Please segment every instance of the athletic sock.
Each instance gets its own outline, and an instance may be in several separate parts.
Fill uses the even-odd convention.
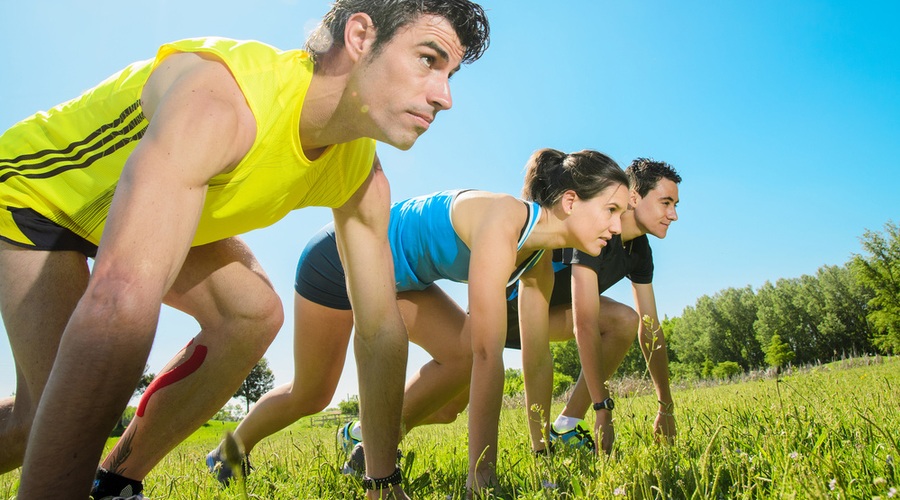
[[[142,493],[143,486],[141,481],[133,480],[107,470],[101,467],[99,468],[92,488],[91,495],[95,500],[99,500],[108,497],[128,497]]]
[[[559,415],[553,424],[553,427],[555,431],[561,434],[569,431],[574,429],[580,421],[581,419],[570,417],[563,415]]]

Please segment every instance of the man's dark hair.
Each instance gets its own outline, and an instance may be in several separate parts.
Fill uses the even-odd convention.
[[[671,165],[665,162],[656,161],[652,159],[640,157],[632,161],[625,171],[629,178],[631,187],[642,197],[646,196],[648,192],[655,188],[660,179],[664,178],[670,180],[676,184],[681,183],[681,177]]]
[[[361,12],[369,15],[376,29],[376,38],[373,48],[373,54],[377,54],[384,44],[391,40],[400,28],[416,21],[423,15],[433,15],[445,18],[451,25],[465,50],[461,63],[470,63],[479,59],[489,45],[489,24],[482,6],[468,0],[335,0],[330,11],[324,16],[321,24],[307,41],[306,48],[315,61],[317,53],[325,53],[333,44],[342,45],[347,21],[351,15]]]

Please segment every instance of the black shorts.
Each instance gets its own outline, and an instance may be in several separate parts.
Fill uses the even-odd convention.
[[[351,305],[348,296],[344,272],[337,248],[333,224],[328,224],[315,234],[309,241],[301,254],[297,268],[295,280],[295,290],[303,297],[311,301],[329,308],[341,310],[351,310]]]
[[[96,257],[97,249],[96,245],[67,229],[53,222],[34,210],[27,208],[6,208],[10,213],[18,229],[33,243],[30,245],[15,241],[0,235],[0,239],[14,245],[25,248],[46,251],[77,251],[91,258]]]
[[[554,273],[554,287],[551,296],[550,303],[550,307],[562,304],[572,304],[571,289],[571,266],[566,266]],[[513,349],[521,350],[521,336],[519,328],[518,315],[518,298],[514,295],[511,299],[507,300],[507,330],[505,347]]]

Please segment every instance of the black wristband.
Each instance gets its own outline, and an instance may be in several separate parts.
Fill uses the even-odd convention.
[[[379,490],[391,486],[401,484],[402,480],[402,474],[400,469],[398,466],[393,473],[386,477],[377,479],[366,476],[363,480],[363,487],[367,490]]]
[[[615,405],[613,399],[608,397],[601,402],[593,404],[593,410],[598,411],[604,409],[611,411],[613,410]]]

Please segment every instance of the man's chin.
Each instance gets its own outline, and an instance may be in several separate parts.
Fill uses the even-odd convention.
[[[384,141],[382,141],[400,150],[405,151],[410,150],[417,140],[419,136],[417,135],[410,138],[408,137],[392,139]]]

